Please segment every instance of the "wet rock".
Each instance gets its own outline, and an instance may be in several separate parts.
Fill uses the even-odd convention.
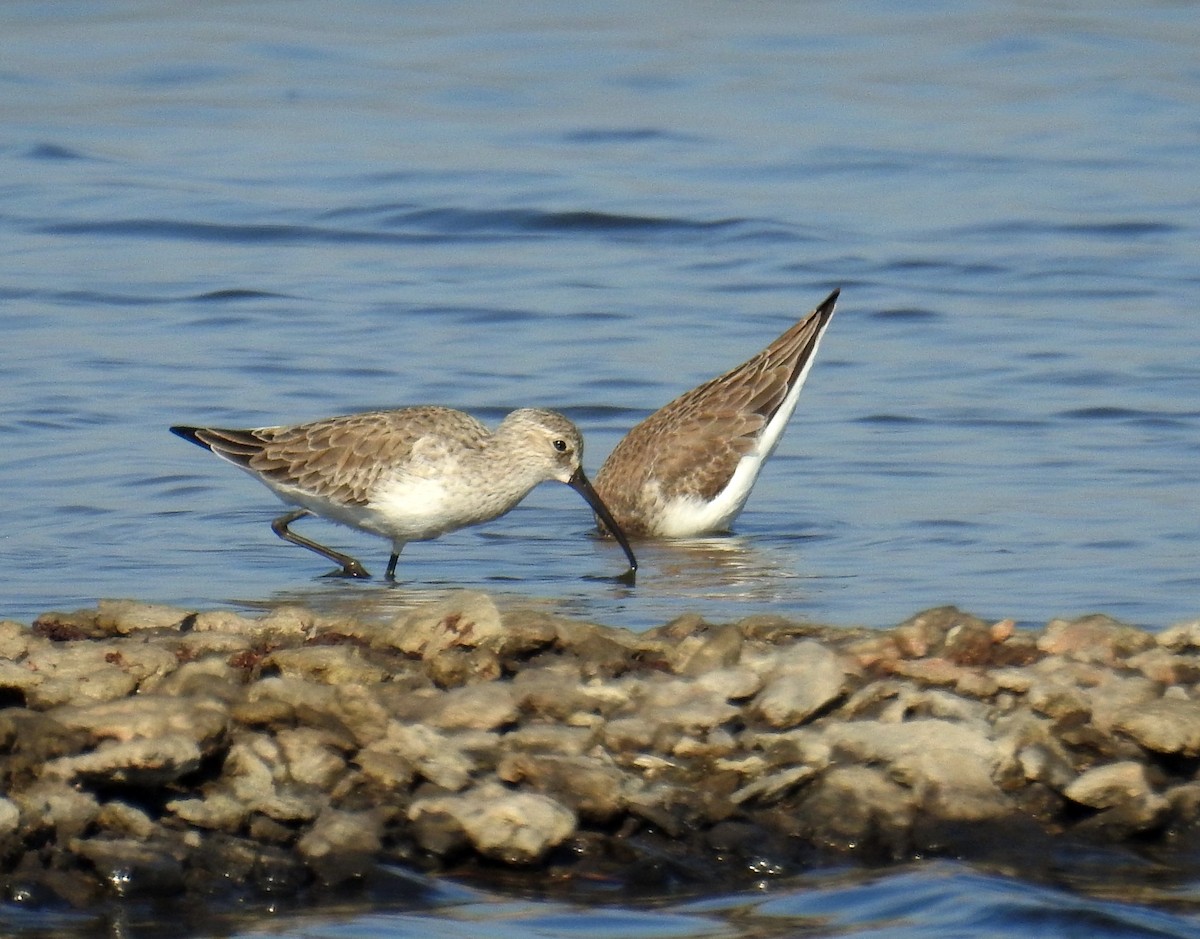
[[[84,839],[75,839],[70,846],[72,852],[87,860],[102,882],[118,897],[156,896],[178,892],[183,886],[184,880],[182,860],[164,845],[131,839],[93,837]]]
[[[63,845],[82,834],[94,821],[100,812],[100,805],[95,796],[58,781],[40,780],[31,786],[19,792],[10,793],[10,797],[20,810],[22,831],[32,833],[53,832],[56,841]]]
[[[731,802],[738,805],[754,801],[777,801],[781,796],[789,793],[797,787],[816,777],[818,771],[810,765],[793,766],[778,772],[760,776],[729,795]]]
[[[1079,804],[1103,811],[1083,822],[1079,827],[1101,833],[1110,838],[1127,836],[1159,827],[1169,815],[1170,801],[1154,791],[1144,766],[1130,761],[1123,761],[1090,769],[1077,778],[1064,792],[1066,797]]]
[[[0,795],[0,852],[7,853],[10,840],[17,832],[20,822],[20,809],[13,801]]]
[[[231,792],[214,791],[201,798],[189,798],[169,800],[166,804],[166,810],[181,820],[196,827],[234,833],[242,827],[252,808]]]
[[[63,757],[45,764],[46,778],[70,781],[81,778],[109,785],[156,787],[170,783],[200,768],[201,750],[193,739],[176,733],[147,739],[143,738],[120,742],[103,744],[92,752],[72,757]]]
[[[121,602],[92,611],[42,616],[33,630],[0,624],[0,874],[85,903],[137,888],[120,881],[124,869],[170,893],[203,888],[206,876],[274,892],[365,876],[377,862],[417,857],[434,869],[472,859],[525,866],[546,861],[587,877],[600,857],[689,858],[684,867],[722,877],[725,864],[752,864],[756,844],[799,856],[833,849],[877,860],[940,851],[986,858],[1002,832],[1109,841],[1152,839],[1194,826],[1200,804],[1195,768],[1200,757],[1200,625],[1180,624],[1158,641],[1104,616],[1056,622],[1041,632],[981,620],[949,606],[923,612],[890,631],[842,630],[765,615],[723,625],[688,614],[644,635],[527,609],[502,615],[486,595],[459,592],[386,625],[283,607],[254,619],[228,611],[190,613]],[[710,856],[721,843],[741,859]]]
[[[862,847],[876,856],[899,857],[907,853],[916,812],[915,798],[911,792],[888,778],[878,770],[867,766],[841,766],[833,768],[813,784],[811,796],[804,801],[804,817],[810,821],[806,835],[816,843],[841,852]]]
[[[443,833],[434,831],[431,821],[457,828],[474,849],[484,856],[510,864],[526,864],[534,862],[575,833],[576,817],[559,803],[542,795],[511,791],[492,783],[460,795],[417,799],[410,808],[407,817],[417,825],[417,838],[427,850],[443,854],[449,838]]]
[[[326,883],[337,884],[363,875],[372,867],[374,859],[381,849],[384,813],[379,811],[349,812],[326,808],[313,825],[297,842],[297,851],[319,874]]]

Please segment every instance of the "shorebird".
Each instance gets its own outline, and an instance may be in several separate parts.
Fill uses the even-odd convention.
[[[350,577],[370,577],[358,560],[290,531],[291,523],[313,514],[392,540],[386,578],[393,581],[400,552],[406,543],[431,539],[460,528],[492,520],[510,511],[539,483],[558,480],[579,492],[622,546],[630,566],[620,579],[632,584],[638,563],[621,529],[591,485],[582,468],[583,439],[577,428],[563,415],[549,410],[517,409],[508,414],[494,432],[468,413],[444,407],[421,406],[359,413],[296,425],[237,430],[173,425],[170,431],[252,474],[284,501],[300,507],[273,520],[272,529],[280,538],[314,551],[341,566],[335,573]]]
[[[637,537],[687,537],[726,531],[741,511],[764,463],[775,449],[790,418],[824,332],[833,315],[839,291],[835,290],[817,307],[752,358],[728,372],[679,396],[634,427],[611,453],[596,476],[596,490],[625,534]],[[604,518],[597,518],[601,531],[611,530]]]

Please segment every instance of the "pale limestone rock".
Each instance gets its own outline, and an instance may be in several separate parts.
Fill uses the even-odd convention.
[[[48,714],[65,727],[83,730],[97,738],[121,741],[177,735],[194,741],[202,751],[209,752],[223,740],[230,723],[229,708],[222,702],[212,698],[178,698],[149,694],[83,707],[59,707]]]
[[[1178,754],[1189,757],[1200,756],[1200,701],[1166,697],[1157,700],[1123,708],[1117,712],[1112,722],[1114,729],[1127,734],[1143,747],[1159,753]]]
[[[137,679],[110,658],[112,651],[104,642],[82,641],[41,645],[31,651],[22,664],[40,676],[40,680],[23,688],[28,706],[41,710],[50,709],[59,705],[120,700],[131,694],[137,686]]]
[[[127,599],[101,599],[97,605],[97,624],[107,632],[122,635],[127,635],[144,630],[178,630],[185,619],[190,615],[190,611],[164,605],[144,603]]]
[[[518,716],[517,697],[510,683],[486,683],[455,688],[437,697],[438,706],[429,713],[427,718],[433,726],[446,730],[472,729],[493,730],[514,722]]]
[[[214,791],[201,798],[187,798],[168,801],[166,805],[167,810],[182,820],[197,827],[228,832],[235,832],[241,828],[250,809],[243,801],[228,792]]]
[[[787,650],[781,650],[764,688],[754,697],[753,710],[773,727],[784,728],[798,725],[842,696],[845,691],[845,674],[838,656],[828,648],[813,641],[802,641]]]
[[[402,625],[398,623],[392,640],[395,647],[406,653],[432,657],[451,647],[472,648],[501,640],[504,634],[502,618],[493,600],[487,594],[473,591],[462,591],[453,594],[441,601],[418,608],[404,618]]]
[[[1156,642],[1149,634],[1102,614],[1093,614],[1069,621],[1058,619],[1051,621],[1037,641],[1037,648],[1044,653],[1111,665],[1138,652],[1151,648]]]
[[[0,624],[0,662],[16,662],[28,654],[34,638],[26,625],[10,620],[2,620]]]
[[[383,813],[375,810],[353,812],[327,808],[320,814],[311,828],[301,836],[296,845],[298,852],[311,865],[318,868],[326,882],[337,883],[350,879],[365,872],[382,847]]]
[[[419,775],[442,788],[451,791],[458,791],[466,787],[475,768],[475,762],[456,745],[451,737],[426,726],[412,726],[393,721],[389,724],[386,735],[359,751],[353,759],[370,777],[388,788],[403,788],[415,775]]]
[[[357,647],[346,645],[329,645],[281,649],[272,652],[264,661],[264,665],[277,667],[282,677],[335,686],[370,685],[382,681],[386,674],[380,666],[368,662]]]
[[[59,758],[44,765],[47,778],[69,781],[82,778],[104,784],[117,784],[153,787],[165,785],[199,769],[202,754],[195,740],[179,734],[167,734],[162,736],[104,743],[91,752],[77,756]]]
[[[1126,802],[1145,800],[1153,793],[1144,765],[1129,761],[1123,761],[1093,768],[1083,773],[1064,790],[1064,795],[1073,801],[1096,809],[1107,809]]]
[[[329,732],[306,727],[280,729],[275,736],[287,763],[288,774],[293,781],[329,791],[346,770],[346,760],[335,740]]]
[[[416,799],[410,807],[407,817],[418,824],[425,816],[442,815],[456,824],[476,851],[485,856],[511,864],[531,864],[575,833],[576,817],[561,804],[543,795],[511,791],[499,785],[488,784],[462,794]]]
[[[604,822],[616,817],[625,807],[624,790],[624,772],[606,758],[577,756],[572,757],[526,754],[511,754],[502,758],[497,767],[497,777],[508,783],[523,783],[550,796],[583,818]]]

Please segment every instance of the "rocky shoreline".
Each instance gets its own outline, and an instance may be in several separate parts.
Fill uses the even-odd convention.
[[[472,870],[561,882],[598,878],[618,883],[725,882],[791,870],[829,858],[878,862],[939,853],[978,859],[1043,853],[1064,843],[1193,845],[1200,808],[1200,620],[1152,634],[1098,615],[1027,631],[944,607],[926,611],[889,630],[839,629],[760,615],[721,625],[688,614],[643,635],[530,610],[499,610],[487,594],[460,593],[384,624],[284,607],[257,618],[222,610],[198,612],[122,601],[0,625],[0,868],[8,902],[85,904],[116,896],[284,896],[361,881],[383,864],[428,871]]]

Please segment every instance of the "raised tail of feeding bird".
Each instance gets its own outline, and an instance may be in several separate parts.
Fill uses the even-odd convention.
[[[793,412],[823,336],[833,315],[840,290],[834,290],[824,301],[757,354],[735,368],[677,397],[634,427],[609,455],[596,477],[596,490],[625,534],[636,537],[688,537],[726,531],[741,512],[765,462],[774,451]],[[597,518],[601,531],[613,532],[602,518]]]

